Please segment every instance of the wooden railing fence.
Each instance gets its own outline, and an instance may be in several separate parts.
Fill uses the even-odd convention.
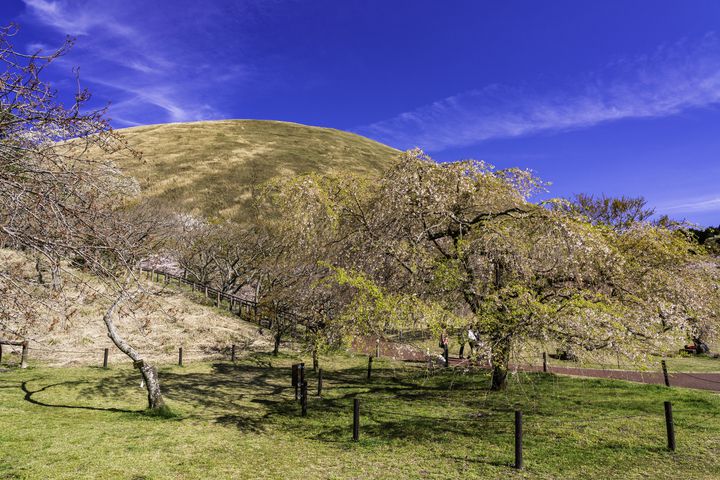
[[[256,324],[262,328],[273,328],[273,321],[289,322],[292,326],[288,334],[295,338],[304,338],[306,332],[301,328],[304,324],[302,317],[290,312],[271,312],[268,308],[263,309],[257,302],[232,294],[227,293],[207,285],[163,270],[140,267],[140,271],[146,273],[149,279],[160,282],[170,283],[174,281],[191,287],[193,291],[204,293],[205,297],[212,300],[217,308],[224,308],[223,303],[224,301],[228,310],[242,319]]]

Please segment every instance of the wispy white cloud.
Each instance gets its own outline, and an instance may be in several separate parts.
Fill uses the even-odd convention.
[[[206,120],[222,118],[224,114],[209,105],[187,100],[181,102],[176,98],[181,94],[181,89],[174,85],[142,85],[138,86],[128,83],[114,81],[88,75],[86,79],[95,84],[105,86],[123,93],[124,100],[119,102],[112,102],[110,111],[114,120],[132,126],[141,123],[130,119],[142,107],[155,107],[165,112],[167,117],[166,121],[173,122],[180,122]]]
[[[720,103],[720,40],[713,34],[709,34],[695,45],[684,41],[670,46],[659,47],[653,54],[640,58],[619,60],[601,71],[592,73],[556,89],[540,92],[504,85],[492,85],[446,98],[385,120],[357,128],[357,132],[401,148],[418,147],[433,151],[476,144],[491,139],[517,137],[544,132],[552,132],[583,128],[620,119],[670,116],[691,108],[704,107]]]
[[[60,59],[59,63],[81,65],[81,80],[89,84],[92,90],[102,90],[102,97],[111,101],[110,115],[118,126],[129,126],[145,123],[194,121],[227,117],[219,108],[208,103],[207,99],[212,97],[212,89],[219,81],[241,83],[251,69],[242,64],[230,62],[215,62],[213,58],[198,58],[198,53],[192,48],[206,27],[203,22],[212,22],[212,7],[204,9],[207,18],[184,18],[189,26],[178,36],[177,24],[164,18],[166,12],[161,9],[143,17],[137,14],[150,11],[143,2],[131,0],[112,0],[100,2],[89,0],[23,0],[27,8],[26,20],[50,27],[58,33],[79,37],[76,45],[67,59]],[[212,62],[212,72],[208,74],[208,62]]]
[[[720,212],[720,195],[710,197],[682,199],[667,203],[658,207],[658,210],[663,212],[682,213],[715,212]]]
[[[74,8],[67,2],[60,0],[23,0],[32,15],[40,19],[46,24],[66,33],[76,36],[87,35],[93,30],[100,28],[111,32],[115,35],[130,38],[137,34],[132,28],[117,22],[110,16],[101,14],[103,12],[90,8],[85,3],[78,8]]]

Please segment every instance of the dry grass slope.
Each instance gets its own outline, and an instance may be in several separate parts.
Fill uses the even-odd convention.
[[[125,311],[116,321],[118,327],[127,340],[149,359],[162,363],[176,361],[178,347],[184,347],[184,357],[189,360],[216,356],[233,344],[244,350],[269,350],[270,338],[259,334],[256,327],[227,312],[203,304],[205,299],[173,286],[168,287],[147,281],[144,287],[157,293],[132,311]],[[111,353],[110,361],[127,363],[128,359],[114,347],[108,337],[101,317],[113,300],[98,280],[66,265],[63,277],[64,287],[61,293],[55,294],[48,287],[37,285],[34,292],[44,312],[30,327],[22,326],[24,337],[30,339],[31,359],[57,365],[77,363],[87,365],[101,360],[103,348],[109,348]],[[34,277],[34,261],[19,252],[0,249],[0,267],[22,272],[29,277]],[[10,348],[6,347],[3,362],[14,361]],[[4,332],[0,323],[0,336],[9,336],[8,332]]]
[[[225,120],[221,121],[169,124],[136,127],[120,130],[132,147],[142,152],[142,160],[120,157],[116,161],[124,171],[139,181],[145,197],[163,200],[183,211],[211,218],[218,217],[244,222],[249,218],[251,187],[276,177],[313,172],[345,171],[373,175],[385,168],[399,154],[397,150],[363,137],[343,131],[284,122],[251,120]]]

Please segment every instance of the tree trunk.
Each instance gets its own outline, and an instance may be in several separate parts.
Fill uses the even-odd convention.
[[[144,380],[148,394],[148,405],[151,410],[159,410],[164,408],[165,406],[164,400],[161,393],[160,384],[156,368],[153,366],[141,360],[140,362],[135,364],[140,370]]]
[[[507,385],[507,380],[510,352],[510,335],[503,335],[501,328],[500,331],[496,331],[494,335],[491,335],[491,361],[492,371],[491,390],[495,391],[504,390]],[[501,261],[494,262],[495,270],[495,275],[494,284],[497,291],[500,292],[505,284],[505,264]]]
[[[160,384],[156,368],[152,365],[146,362],[139,353],[135,350],[121,337],[114,324],[112,318],[114,311],[124,301],[124,296],[120,295],[104,315],[103,319],[108,331],[108,336],[118,348],[120,350],[133,360],[134,367],[140,370],[148,395],[148,409],[155,411],[161,411],[166,409],[165,403],[161,391]]]
[[[314,344],[312,353],[313,371],[317,372],[319,366],[318,363],[318,349],[316,345],[315,346]]]
[[[20,368],[24,369],[27,368],[27,358],[29,342],[26,339],[22,344],[21,357]]]
[[[276,356],[278,355],[281,341],[281,334],[279,331],[275,333],[274,340],[274,346],[273,355]]]
[[[61,271],[59,263],[54,261],[51,265],[51,283],[53,291],[60,291],[62,285],[61,280]]]
[[[37,280],[40,285],[44,284],[44,277],[43,279],[41,260],[39,256],[38,256],[35,263],[35,267],[37,274]]]
[[[492,369],[491,390],[496,391],[504,390],[507,385],[507,378],[510,353],[510,343],[509,339],[500,339],[493,342],[491,349],[491,363]]]

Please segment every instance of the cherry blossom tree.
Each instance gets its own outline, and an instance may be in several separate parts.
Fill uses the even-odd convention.
[[[528,340],[555,341],[586,351],[605,349],[633,358],[651,348],[673,345],[693,328],[689,319],[701,309],[708,310],[717,297],[717,287],[692,252],[692,242],[679,231],[648,223],[639,203],[623,211],[621,228],[593,221],[561,199],[539,204],[531,201],[532,195],[543,189],[543,183],[530,172],[516,169],[498,170],[483,162],[467,161],[438,164],[419,151],[408,151],[378,179],[364,179],[343,175],[332,177],[307,176],[284,183],[282,205],[295,216],[288,224],[297,239],[323,239],[315,251],[327,246],[325,261],[355,279],[355,294],[377,306],[369,311],[380,311],[384,300],[404,296],[412,316],[423,315],[432,329],[460,326],[467,322],[467,311],[492,351],[492,389],[504,389],[512,346]],[[356,311],[361,308],[357,303],[348,303]]]

